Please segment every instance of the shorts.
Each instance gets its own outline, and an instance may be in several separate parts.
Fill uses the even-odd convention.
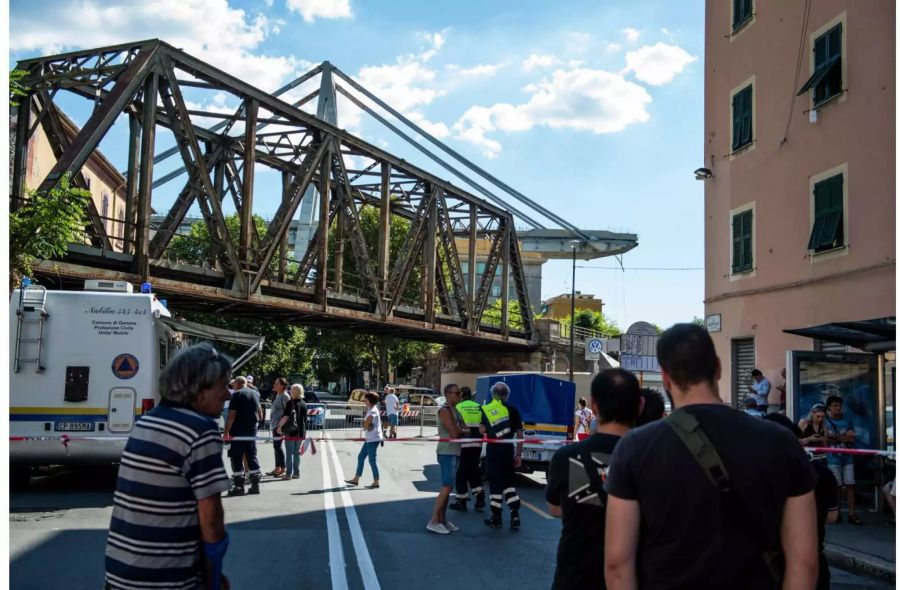
[[[387,414],[388,424],[391,426],[398,426],[399,422],[399,415],[397,414]]]
[[[455,486],[457,468],[458,466],[459,456],[457,455],[438,454],[437,456],[441,474],[441,485],[444,487],[451,487]]]
[[[828,467],[835,477],[839,486],[844,486],[855,485],[855,477],[854,464],[851,462],[843,465],[829,464]]]

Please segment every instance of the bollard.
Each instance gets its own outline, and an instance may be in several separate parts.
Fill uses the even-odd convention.
[[[420,409],[419,413],[420,419],[420,429],[419,438],[423,438],[424,420],[424,395],[420,395]]]

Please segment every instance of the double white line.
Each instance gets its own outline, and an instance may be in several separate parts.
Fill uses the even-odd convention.
[[[334,463],[337,474],[336,484],[340,484],[343,479],[340,462],[333,444],[322,445],[323,484],[326,491],[324,499],[327,526],[329,553],[329,563],[333,590],[348,590],[346,563],[344,557],[340,529],[334,497],[329,453]],[[378,579],[359,521],[351,496],[345,488],[340,493],[350,530],[354,551],[365,590],[380,590]]]

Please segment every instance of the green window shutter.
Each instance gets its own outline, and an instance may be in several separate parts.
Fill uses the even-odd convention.
[[[745,271],[753,268],[752,227],[752,220],[753,212],[751,210],[746,212],[742,215],[743,219],[743,230],[742,234],[743,242],[743,250],[744,258],[743,263]]]
[[[734,95],[732,102],[733,132],[732,135],[732,150],[736,150],[750,143],[752,139],[752,84]]]
[[[752,85],[746,88],[743,92],[744,96],[744,109],[742,127],[742,144],[749,144],[752,140]]]
[[[741,115],[742,110],[741,106],[742,100],[741,92],[734,95],[732,102],[732,118],[733,122],[732,143],[732,150],[736,150],[740,146],[742,118]]]
[[[810,250],[820,251],[843,245],[843,175],[839,174],[822,181],[814,185],[814,224],[807,247]]]
[[[733,248],[732,271],[734,273],[740,272],[742,265],[742,233],[740,217],[741,216],[737,215],[732,217]]]

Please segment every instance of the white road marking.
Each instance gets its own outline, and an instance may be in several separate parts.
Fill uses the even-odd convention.
[[[544,518],[553,521],[554,517],[542,510],[536,506],[530,503],[520,499],[521,504],[530,509],[536,513]]]
[[[353,545],[365,590],[380,590],[380,585],[377,576],[356,512],[350,493],[343,489],[341,496],[350,529]],[[333,443],[325,444],[332,456],[336,469],[339,473],[338,478],[342,480],[340,462]]]
[[[332,590],[347,590],[348,588],[343,551],[333,492],[331,491],[332,485],[330,464],[328,458],[328,453],[323,450],[322,455],[323,485],[325,490],[329,490],[324,495],[324,503],[326,514],[329,554],[329,562],[332,584]],[[329,443],[322,446],[331,446]]]

